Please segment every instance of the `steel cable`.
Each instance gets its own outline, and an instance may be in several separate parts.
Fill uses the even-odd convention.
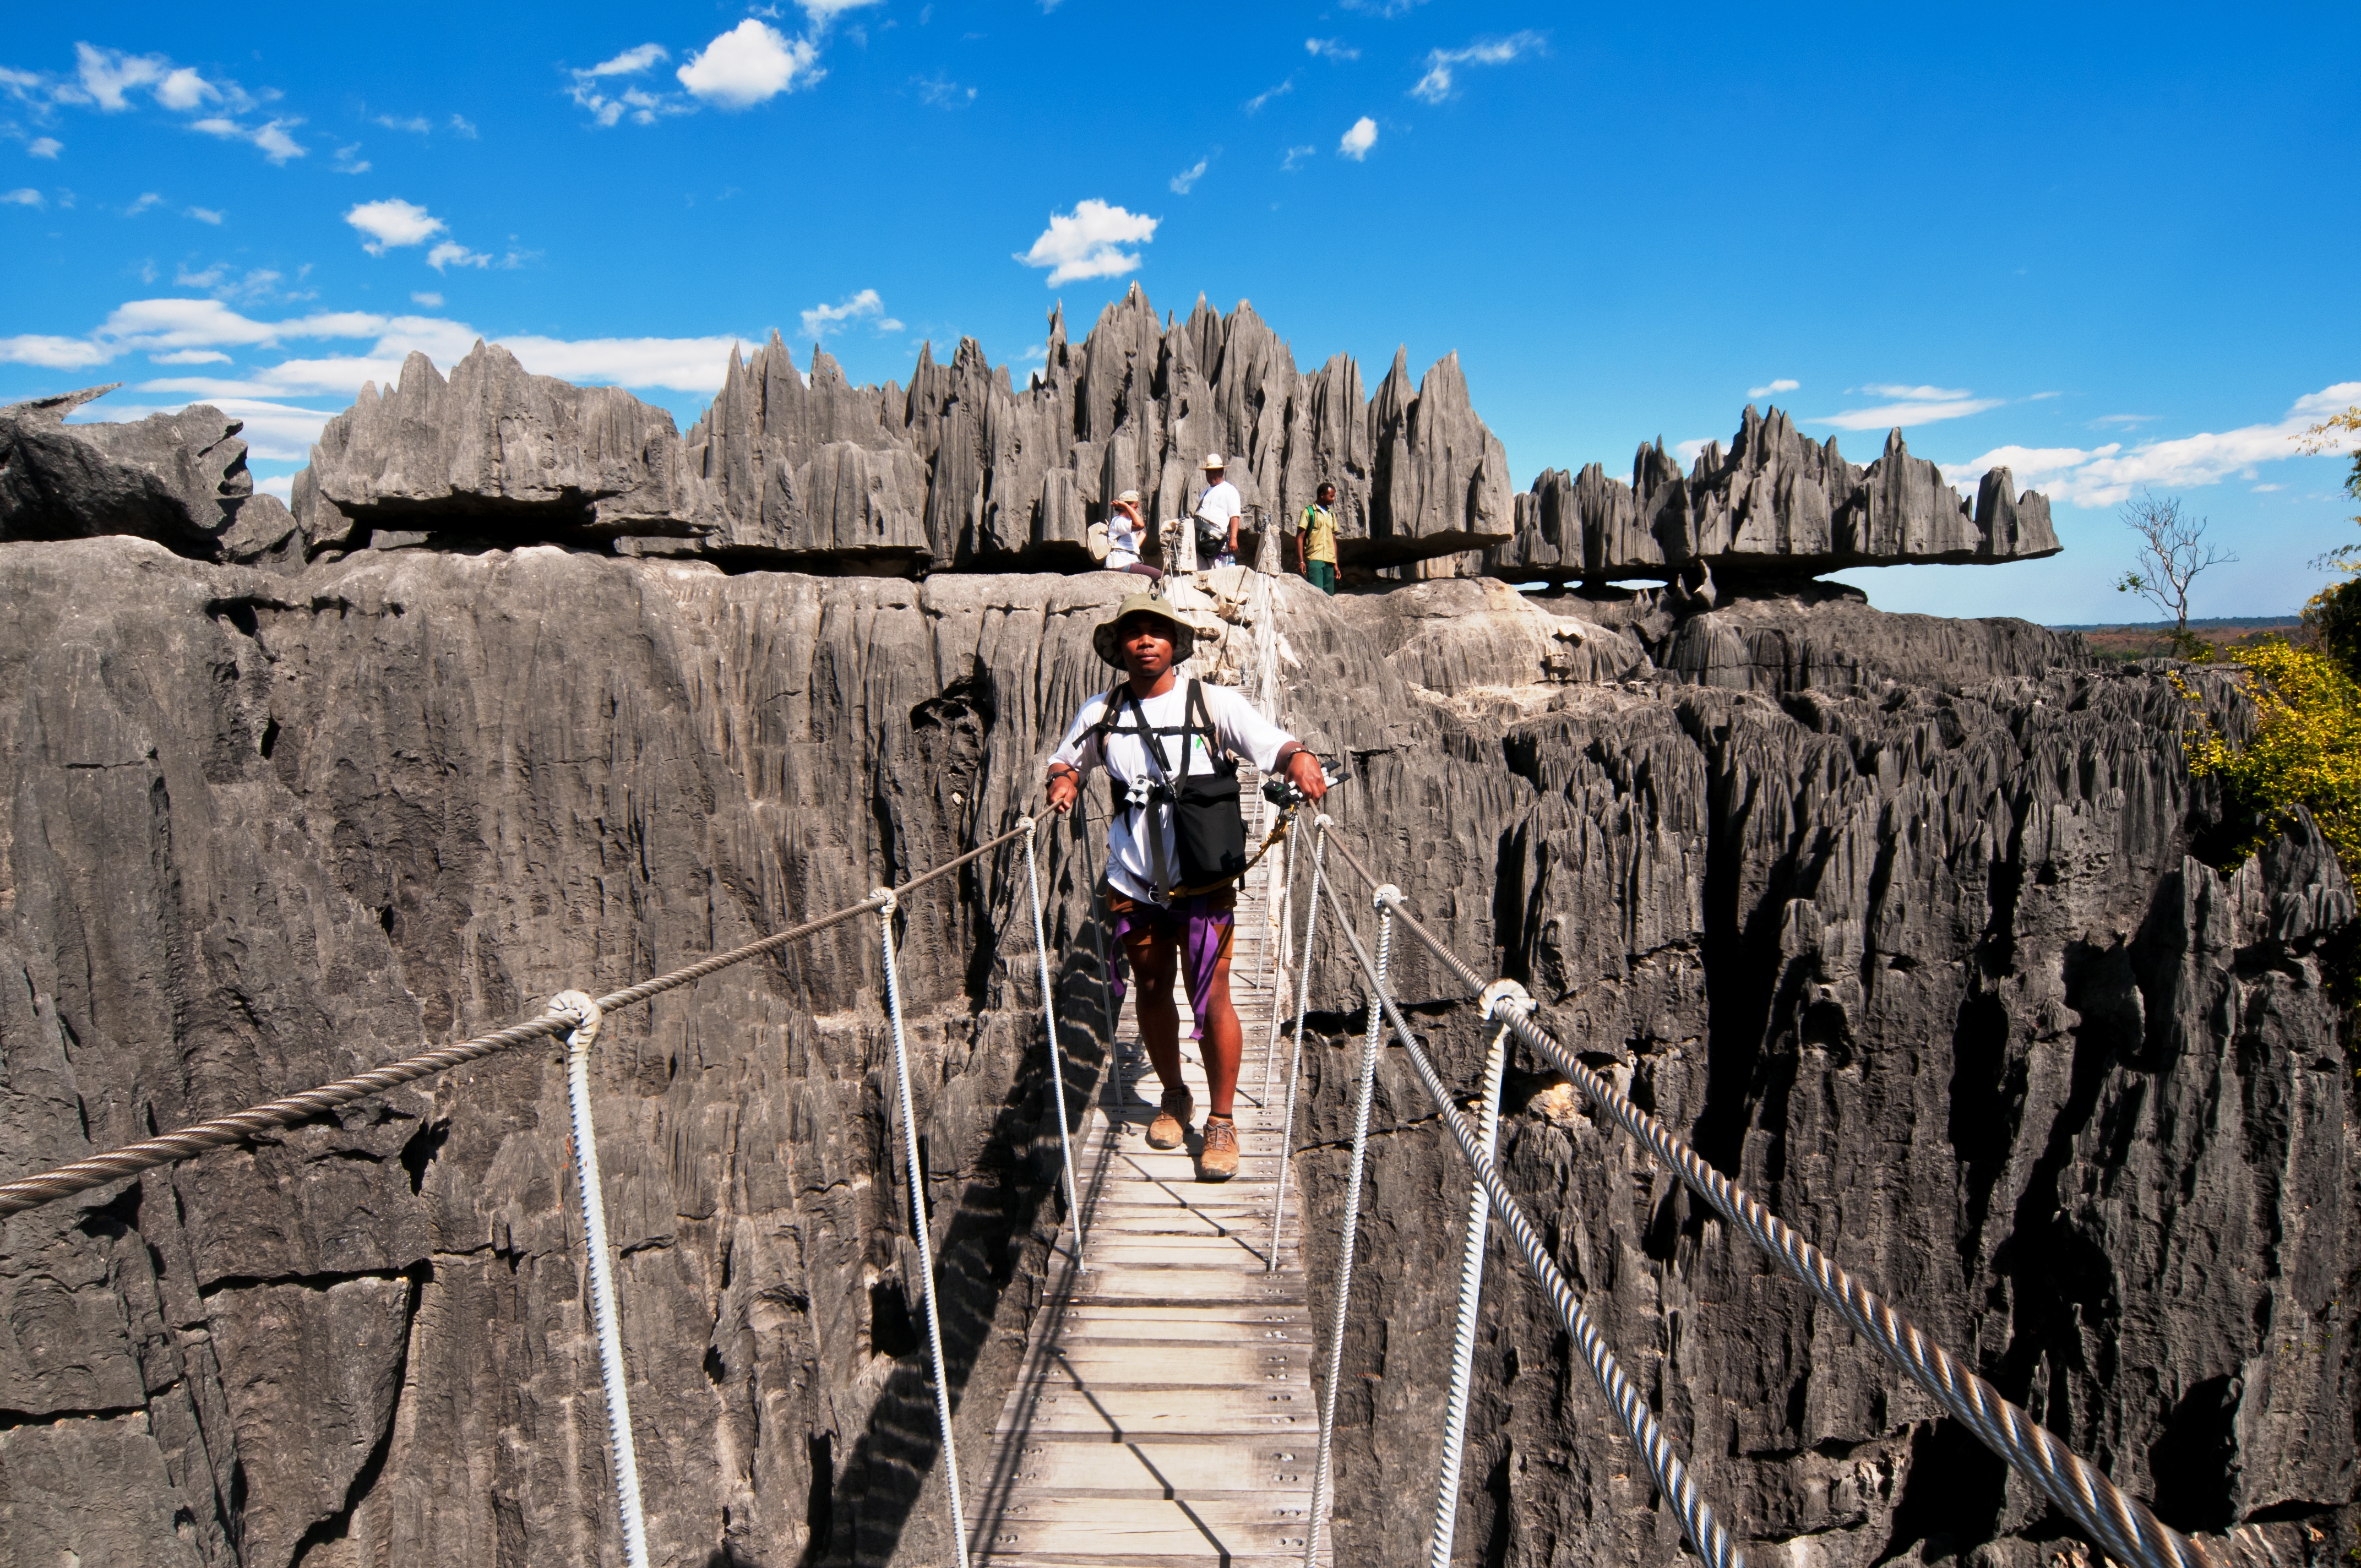
[[[1291,1157],[1293,1128],[1301,1070],[1312,949],[1323,884],[1322,866],[1330,819],[1323,815],[1318,821],[1319,833],[1315,840],[1310,899],[1303,942],[1298,955],[1298,1005],[1287,1091],[1286,1110],[1280,1126],[1281,1136],[1280,1154],[1269,1242],[1266,1251],[1266,1272],[1276,1271]]]
[[[1659,1491],[1671,1499],[1691,1545],[1710,1568],[1743,1568],[1744,1558],[1727,1528],[1720,1523],[1680,1457],[1552,1257],[1548,1247],[1509,1190],[1481,1139],[1452,1101],[1437,1071],[1402,1018],[1351,923],[1332,908],[1332,916],[1370,982],[1374,999],[1407,1052],[1421,1080],[1497,1214],[1518,1245],[1529,1272],[1547,1295],[1626,1432],[1641,1451]],[[1380,954],[1384,942],[1381,915]]]
[[[2015,1468],[2030,1477],[2113,1558],[2146,1568],[2196,1568],[2211,1561],[2196,1543],[2160,1521],[2147,1506],[2124,1490],[1811,1243],[1527,1017],[1511,1020],[1514,1031],[1750,1239],[1840,1314],[1843,1320]],[[1483,991],[1481,979],[1407,912],[1395,908],[1404,928],[1455,973],[1472,994]],[[1364,881],[1376,883],[1342,841],[1337,851]]]
[[[230,1146],[513,1047],[566,1034],[574,1026],[569,1015],[554,1012],[462,1043],[415,1056],[348,1078],[78,1160],[50,1170],[0,1182],[0,1219],[148,1169]],[[596,1000],[602,1014],[635,1004],[876,909],[879,894],[862,902]],[[1020,826],[901,885],[895,896],[905,896],[1024,834]]]
[[[1073,1266],[1081,1271],[1084,1250],[1084,1217],[1079,1202],[1066,1098],[1063,1052],[1059,1039],[1050,972],[1047,959],[1045,935],[1035,850],[1035,821],[1029,816],[1023,820],[1028,888],[1038,963],[1052,1096],[1056,1108],[1067,1200],[1074,1234]]]
[[[1354,1129],[1341,1225],[1341,1255],[1335,1288],[1334,1311],[1329,1338],[1327,1376],[1322,1392],[1313,1492],[1305,1542],[1304,1568],[1316,1568],[1325,1532],[1333,1483],[1333,1434],[1341,1369],[1342,1342],[1348,1316],[1378,1047],[1384,1025],[1381,984],[1390,942],[1390,912],[1379,904],[1378,959],[1371,975],[1368,1026],[1359,1063]],[[1271,1257],[1278,1256],[1275,1238]]]

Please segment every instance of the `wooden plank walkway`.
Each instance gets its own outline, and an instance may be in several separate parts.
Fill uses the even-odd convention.
[[[1116,1058],[1120,1065],[1077,1131],[1076,1156],[1087,1242],[1082,1270],[1073,1270],[1071,1223],[1060,1236],[1060,1263],[998,1423],[990,1469],[977,1496],[973,1562],[1000,1568],[1170,1568],[1174,1565],[1301,1563],[1309,1520],[1318,1420],[1311,1368],[1316,1339],[1307,1304],[1293,1182],[1275,1272],[1265,1268],[1279,1161],[1284,1157],[1284,1055],[1273,1078],[1273,1106],[1257,1107],[1274,1004],[1288,1012],[1260,934],[1268,929],[1259,872],[1240,895],[1231,984],[1246,1042],[1236,1114],[1243,1159],[1238,1176],[1223,1185],[1197,1182],[1191,1150],[1151,1151],[1144,1139],[1160,1091],[1126,1007]],[[1202,1121],[1208,1091],[1184,992],[1180,997],[1185,1071]]]

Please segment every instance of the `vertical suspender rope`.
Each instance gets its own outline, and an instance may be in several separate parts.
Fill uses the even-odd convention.
[[[1318,836],[1315,843],[1308,917],[1298,961],[1298,1006],[1287,1091],[1286,1113],[1282,1120],[1278,1179],[1269,1241],[1266,1253],[1266,1272],[1276,1271],[1291,1155],[1296,1101],[1301,1079],[1301,1066],[1311,959],[1323,879],[1322,867],[1330,819],[1323,814],[1317,819]]]
[[[1450,1384],[1429,1559],[1430,1568],[1449,1568],[1455,1532],[1490,1204],[1484,1183],[1471,1175],[1471,1191],[1466,1221]],[[1477,1136],[1488,1157],[1496,1150],[1509,1033],[1506,1018],[1498,1021],[1487,1054]],[[1495,981],[1485,992],[1487,1018],[1504,1006],[1531,1011],[1531,1000],[1521,984],[1506,980]]]
[[[891,888],[878,888],[872,896],[879,900],[884,975],[894,1038],[898,1100],[910,1196],[910,1219],[924,1277],[922,1284],[943,1462],[959,1568],[968,1568],[969,1550],[952,1427],[938,1299],[938,1282],[924,1192],[893,933],[895,897]]]
[[[1708,1568],[1744,1568],[1744,1554],[1707,1501],[1681,1457],[1665,1436],[1642,1394],[1626,1373],[1554,1260],[1551,1250],[1508,1189],[1490,1155],[1452,1100],[1434,1068],[1384,988],[1382,974],[1347,920],[1331,916],[1369,981],[1411,1065],[1447,1130],[1488,1195],[1491,1206],[1522,1255],[1529,1273],[1548,1295],[1575,1345],[1642,1459],[1658,1491],[1671,1502],[1690,1543]],[[1397,889],[1380,888],[1379,899],[1400,898]],[[1379,964],[1383,961],[1385,933],[1380,927]]]
[[[588,1071],[588,1054],[603,1019],[600,1008],[587,993],[570,990],[552,999],[549,1009],[578,1020],[567,1036],[567,1072],[569,1110],[594,1330],[599,1356],[622,1541],[622,1557],[628,1568],[647,1568],[648,1558],[626,1385],[627,1375],[608,1244]]]
[[[1271,890],[1265,925],[1266,939],[1272,946],[1274,961],[1267,968],[1268,1001],[1270,1015],[1266,1042],[1264,1080],[1260,1105],[1267,1108],[1272,1098],[1277,1043],[1282,1016],[1278,988],[1286,979],[1287,943],[1296,857],[1290,853],[1290,841],[1282,840],[1273,850],[1283,859],[1270,874]],[[1287,872],[1283,883],[1279,873],[1282,868]]]
[[[1395,890],[1388,883],[1378,894],[1378,958],[1368,998],[1369,1023],[1359,1066],[1355,1125],[1342,1221],[1341,1255],[1335,1287],[1335,1308],[1330,1332],[1327,1376],[1322,1397],[1313,1493],[1305,1543],[1304,1568],[1316,1568],[1332,1502],[1334,1427],[1341,1371],[1342,1338],[1347,1322],[1377,1054],[1385,1025],[1382,989],[1390,944],[1392,911],[1383,895]]]
[[[1019,823],[1024,829],[1028,883],[1038,963],[1049,1066],[1060,1142],[1066,1195],[1074,1234],[1074,1264],[1077,1271],[1082,1270],[1084,1249],[1084,1217],[1079,1202],[1067,1109],[1063,1054],[1059,1038],[1050,972],[1047,959],[1045,936],[1035,850],[1036,821],[1027,815]]]

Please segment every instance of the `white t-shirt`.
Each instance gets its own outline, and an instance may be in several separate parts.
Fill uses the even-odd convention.
[[[1219,532],[1226,538],[1230,525],[1242,512],[1240,495],[1235,486],[1225,479],[1209,488],[1199,497],[1194,514],[1205,523],[1199,531],[1202,534]]]
[[[1110,510],[1107,520],[1109,532],[1110,551],[1105,565],[1109,569],[1122,569],[1138,562],[1145,533],[1145,521],[1135,521],[1121,510]]]
[[[1102,740],[1093,731],[1104,712],[1108,696],[1104,692],[1085,704],[1050,761],[1071,766],[1086,776],[1094,768],[1107,767],[1124,785],[1155,781],[1143,738],[1125,732],[1139,723],[1127,698],[1120,704],[1115,730]],[[1170,808],[1150,805],[1137,810],[1117,808],[1110,828],[1108,880],[1116,891],[1137,900],[1159,902],[1152,847],[1135,829],[1154,819],[1169,876],[1178,877],[1179,858]],[[1220,749],[1245,759],[1265,773],[1275,768],[1279,751],[1294,739],[1263,718],[1236,688],[1206,685],[1201,688]],[[1180,777],[1181,737],[1177,731],[1186,719],[1188,676],[1176,674],[1170,691],[1140,701],[1139,707],[1149,728],[1171,728],[1177,732],[1158,738],[1168,779]],[[1205,773],[1218,758],[1202,734],[1191,738],[1190,773]]]

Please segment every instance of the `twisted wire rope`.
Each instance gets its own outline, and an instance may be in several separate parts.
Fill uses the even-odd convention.
[[[1064,1055],[1059,1037],[1046,942],[1035,850],[1036,823],[1029,816],[1021,824],[1025,835],[1026,866],[1041,989],[1052,1098],[1055,1104],[1068,1208],[1073,1229],[1073,1255],[1075,1268],[1082,1269],[1084,1246],[1084,1217],[1079,1201],[1067,1108]]]
[[[883,962],[895,1048],[896,1085],[910,1202],[910,1227],[918,1253],[935,1399],[951,1524],[960,1568],[968,1568],[969,1552],[948,1387],[938,1298],[938,1283],[916,1124],[893,928],[897,899],[889,890],[881,889],[872,895],[881,921]]]
[[[1450,1377],[1429,1555],[1430,1568],[1450,1568],[1470,1396],[1490,1200],[1481,1180],[1472,1182],[1466,1221]],[[1496,1149],[1509,1033],[1505,1018],[1496,1024],[1487,1052],[1477,1137],[1488,1157]]]
[[[1354,1129],[1341,1227],[1341,1253],[1335,1288],[1334,1310],[1329,1338],[1327,1376],[1322,1392],[1313,1492],[1305,1542],[1304,1568],[1316,1568],[1325,1532],[1333,1483],[1333,1435],[1341,1367],[1342,1342],[1348,1317],[1377,1055],[1385,1023],[1380,1008],[1382,978],[1390,946],[1390,912],[1378,905],[1378,955],[1375,969],[1369,970],[1368,1026],[1359,1063]],[[1275,1237],[1270,1257],[1278,1256]]]
[[[1266,1272],[1276,1271],[1291,1157],[1295,1113],[1300,1082],[1312,948],[1323,885],[1322,865],[1330,821],[1324,815],[1318,821],[1319,831],[1315,839],[1309,907],[1303,942],[1298,955],[1298,998],[1285,1112],[1280,1124],[1281,1146],[1269,1240],[1266,1252]]]
[[[566,992],[552,999],[551,1009],[572,1015],[577,1022],[566,1039],[569,1117],[593,1326],[598,1348],[626,1568],[647,1568],[648,1554],[629,1401],[617,1293],[609,1255],[588,1073],[589,1052],[603,1021],[603,1010],[583,992]]]
[[[1689,1542],[1711,1568],[1743,1568],[1744,1558],[1727,1528],[1720,1523],[1635,1385],[1623,1369],[1557,1266],[1547,1245],[1510,1191],[1477,1134],[1452,1101],[1436,1069],[1398,1011],[1356,931],[1332,905],[1332,918],[1367,975],[1374,994],[1441,1117],[1522,1255],[1529,1273],[1544,1290],[1626,1432],[1642,1453],[1659,1491],[1673,1501]]]
[[[1752,1241],[1840,1314],[1845,1322],[1901,1369],[2012,1466],[2033,1480],[2110,1555],[2142,1568],[2202,1568],[2211,1559],[2195,1542],[2162,1522],[2147,1505],[2126,1492],[1801,1234],[1530,1019],[1512,1016],[1510,1025],[1522,1041],[1543,1056]],[[1484,986],[1476,973],[1404,909],[1395,908],[1404,929],[1450,969],[1473,994]],[[1376,880],[1341,840],[1336,849],[1353,871],[1374,888]]]
[[[80,1159],[50,1170],[0,1182],[0,1219],[145,1170],[229,1146],[521,1045],[566,1034],[575,1026],[571,1015],[550,1010],[532,1019],[456,1045],[413,1056],[357,1075]],[[856,917],[877,907],[881,894],[595,1000],[602,1014],[631,1006]],[[894,895],[906,896],[1023,835],[1018,827],[903,883]]]

